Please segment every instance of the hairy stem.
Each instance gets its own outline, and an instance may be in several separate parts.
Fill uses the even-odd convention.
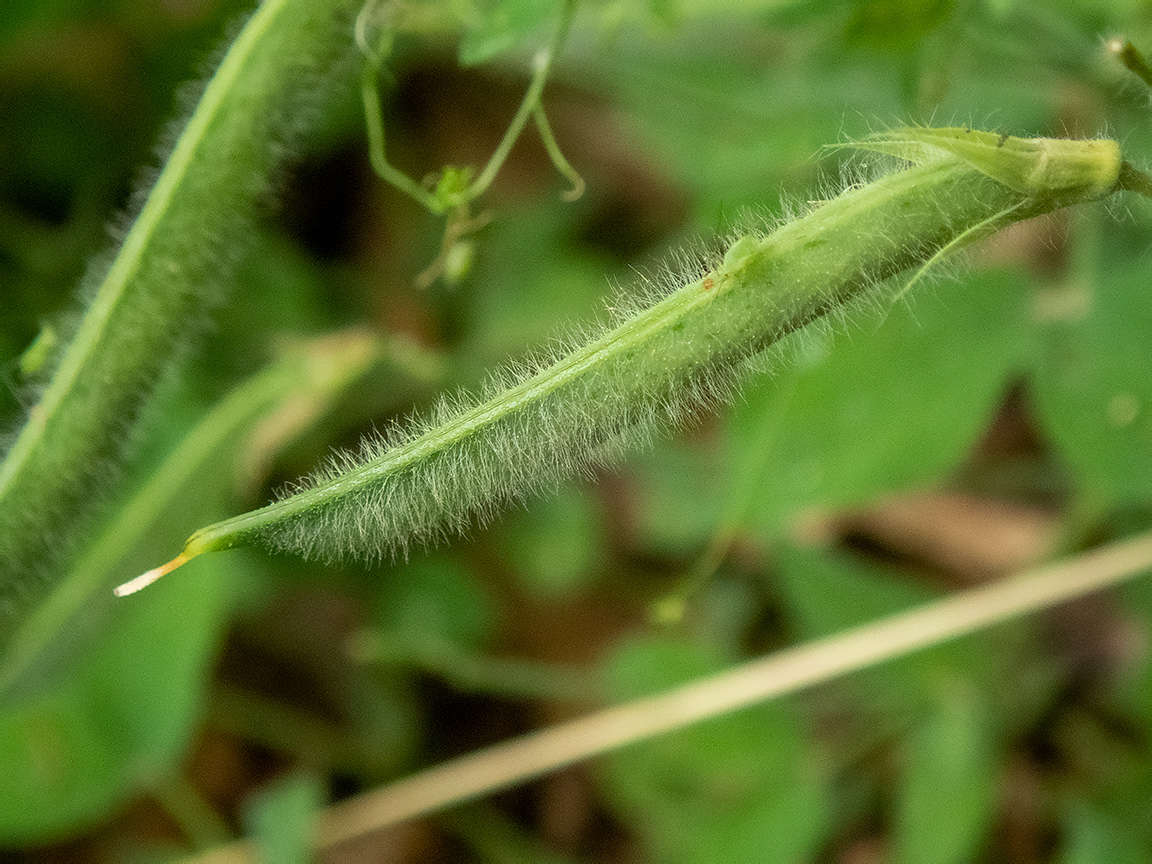
[[[108,480],[120,462],[154,385],[203,319],[239,256],[237,239],[253,219],[287,150],[316,111],[318,96],[337,82],[334,71],[350,43],[344,11],[348,0],[267,0],[248,20],[210,80],[112,261],[91,271],[85,291],[93,299],[51,379],[0,466],[0,640],[17,615],[49,590],[61,559],[102,503]]]

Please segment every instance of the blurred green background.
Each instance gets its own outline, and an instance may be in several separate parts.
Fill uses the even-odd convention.
[[[443,759],[609,702],[650,692],[787,644],[826,634],[1152,525],[1152,305],[1147,297],[1150,206],[1128,199],[1027,222],[981,245],[892,310],[857,310],[837,325],[792,340],[735,405],[588,482],[574,481],[450,545],[372,568],[320,566],[248,549],[200,558],[124,607],[100,600],[33,685],[0,704],[0,861],[162,861],[247,833],[266,843],[272,860],[300,860],[305,828],[318,807]],[[543,102],[562,150],[588,184],[574,204],[530,128],[478,209],[492,218],[471,237],[475,259],[462,278],[414,287],[439,248],[444,225],[371,174],[357,92],[324,117],[282,179],[276,207],[257,228],[227,304],[155,401],[113,511],[115,569],[126,579],[170,557],[200,524],[257,505],[340,446],[425,408],[444,390],[479,385],[488,369],[599,315],[614,289],[698,256],[744,224],[769,222],[835,190],[844,156],[821,147],[904,122],[975,126],[1018,135],[1115,136],[1138,167],[1152,156],[1149,91],[1104,49],[1117,34],[1152,50],[1152,4],[1141,0],[773,0],[607,0],[581,3]],[[670,736],[355,844],[334,861],[1152,861],[1152,586],[1141,583]],[[201,77],[248,5],[227,0],[7,0],[0,21],[0,413],[4,431],[18,429],[41,347],[77,312],[74,286],[151,170],[168,124],[187,109],[181,85]],[[406,3],[416,25],[399,35],[381,84],[390,160],[418,179],[447,165],[482,165],[505,130],[560,6],[535,0]],[[703,573],[679,624],[654,622],[653,610]]]

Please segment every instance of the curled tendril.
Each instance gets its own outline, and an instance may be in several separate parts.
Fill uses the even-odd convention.
[[[575,0],[565,0],[557,26],[547,46],[535,56],[530,84],[507,130],[486,164],[477,174],[469,168],[447,167],[440,172],[433,188],[419,183],[387,161],[385,150],[385,135],[378,83],[396,31],[396,12],[386,11],[383,0],[369,0],[360,10],[355,23],[354,38],[365,60],[361,81],[361,93],[365,114],[371,164],[381,179],[403,192],[434,214],[446,216],[445,230],[439,255],[416,279],[417,286],[427,286],[449,270],[448,260],[465,236],[486,224],[490,216],[473,217],[469,206],[491,186],[528,121],[533,120],[550,159],[558,172],[572,184],[560,197],[572,202],[582,196],[585,186],[584,181],[563,154],[548,122],[541,101],[544,88],[553,63],[568,33],[575,7]]]

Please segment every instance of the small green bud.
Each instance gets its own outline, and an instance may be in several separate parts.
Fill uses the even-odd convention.
[[[39,333],[20,356],[18,362],[19,371],[23,376],[28,377],[38,374],[46,367],[58,343],[58,336],[55,329],[50,325],[44,325]]]
[[[735,273],[749,257],[755,253],[762,243],[753,235],[748,235],[738,239],[729,247],[724,256],[721,268],[722,274],[729,275]]]
[[[470,240],[460,240],[453,244],[444,255],[443,270],[443,278],[448,285],[459,285],[470,273],[475,260],[476,244]]]
[[[469,167],[446,166],[437,180],[433,194],[440,207],[442,212],[457,206],[466,199],[469,186],[474,171]]]

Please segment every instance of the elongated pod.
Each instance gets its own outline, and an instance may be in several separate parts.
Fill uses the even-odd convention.
[[[882,280],[1014,221],[1108,194],[1119,184],[1121,161],[1114,141],[1044,143],[1046,138],[997,146],[998,136],[980,132],[982,146],[969,153],[955,143],[954,130],[897,130],[864,143],[920,164],[850,190],[764,237],[746,236],[733,243],[719,265],[539,371],[471,406],[448,411],[387,447],[371,444],[360,459],[343,458],[308,481],[306,488],[269,505],[195,532],[178,559],[118,589],[127,594],[199,553],[255,542],[321,559],[372,558],[405,551],[411,542],[431,539],[488,517],[499,505],[609,459],[623,447],[672,426],[696,410],[726,397],[738,382],[746,360],[789,333],[868,291],[883,291]]]

